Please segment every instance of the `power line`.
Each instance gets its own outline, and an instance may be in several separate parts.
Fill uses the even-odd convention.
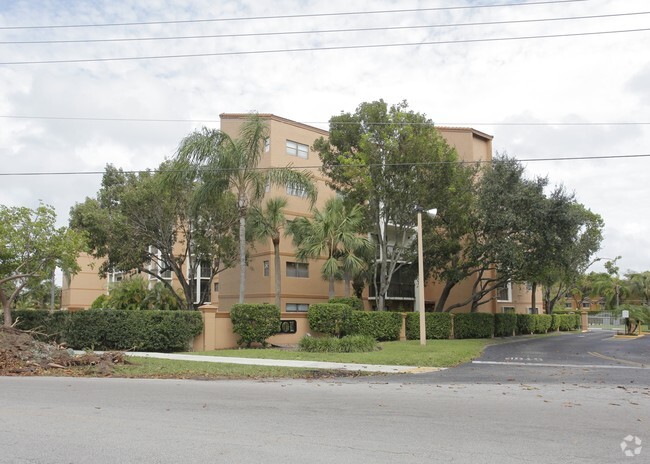
[[[597,19],[617,17],[626,17],[650,14],[650,10],[643,12],[636,12],[566,17],[525,19],[519,20],[510,20],[443,24],[398,26],[372,27],[357,28],[291,31],[262,32],[197,35],[182,36],[119,38],[83,39],[39,40],[17,41],[0,41],[0,44],[8,45],[39,44],[98,43],[123,42],[146,41],[177,40],[218,38],[235,38],[292,35],[361,32],[388,31],[403,30],[457,27],[516,24],[544,22]]]
[[[581,161],[615,159],[625,159],[650,158],[650,153],[643,154],[608,155],[596,156],[551,157],[539,158],[517,158],[516,160],[523,163],[534,162],[565,161]],[[455,163],[468,164],[488,164],[493,162],[493,160],[483,160],[473,161],[459,160],[457,161],[447,161],[412,163],[395,163],[373,164],[346,164],[344,167],[348,168],[353,167],[399,167],[430,166],[434,165]],[[0,177],[41,176],[85,175],[103,175],[105,171],[63,171],[33,172],[10,172],[0,173]],[[309,165],[307,166],[286,166],[292,169],[299,170],[304,170],[321,169],[323,165]],[[143,170],[124,170],[121,172],[129,174],[136,174],[148,172],[153,173],[162,171],[155,169]],[[263,171],[277,169],[277,167],[259,167],[254,170]],[[187,172],[187,170],[164,170],[164,172]],[[227,172],[240,170],[236,168],[231,169],[221,169],[220,171]]]
[[[48,29],[70,28],[107,27],[176,24],[200,23],[215,22],[246,21],[302,18],[365,15],[420,12],[429,11],[441,11],[474,9],[508,7],[585,2],[590,0],[549,0],[524,3],[505,3],[478,5],[468,5],[441,7],[422,8],[387,10],[359,11],[286,15],[258,16],[180,20],[157,21],[92,24],[52,25],[30,26],[1,26],[0,30]]]
[[[510,37],[432,41],[409,43],[376,44],[296,48],[290,49],[276,49],[221,52],[190,54],[164,55],[155,55],[135,57],[123,57],[76,59],[0,62],[0,65],[22,65],[45,64],[80,63],[95,62],[110,62],[163,59],[192,58],[226,56],[259,55],[263,54],[342,50],[359,49],[391,48],[400,47],[470,43],[500,42],[502,41],[559,38],[618,34],[622,33],[645,32],[650,31],[650,28],[639,28],[622,30],[559,34]]]
[[[617,126],[640,125],[650,125],[650,121],[604,121],[588,122],[584,121],[564,122],[488,122],[484,121],[480,122],[470,121],[460,122],[456,121],[450,122],[443,121],[439,122],[430,122],[404,122],[403,125],[431,125],[435,127],[448,126],[569,126]],[[81,121],[98,122],[135,122],[158,123],[221,123],[220,119],[193,119],[173,118],[169,119],[149,118],[128,118],[106,117],[84,117],[62,116],[16,115],[0,115],[1,119],[43,120]],[[357,125],[362,123],[353,121],[296,121],[303,124],[310,125]],[[395,125],[398,123],[370,122],[372,123],[363,122],[367,125]]]

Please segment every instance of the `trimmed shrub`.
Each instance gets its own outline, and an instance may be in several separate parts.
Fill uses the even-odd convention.
[[[426,339],[449,339],[451,335],[451,314],[444,312],[435,312],[433,313],[425,313],[425,319]],[[406,338],[409,340],[419,340],[420,318],[419,312],[413,312],[406,315]]]
[[[279,332],[281,319],[280,310],[277,306],[269,304],[235,304],[231,310],[230,314],[234,332],[240,336],[239,345],[244,345],[249,346],[253,343],[259,343],[263,346],[267,346],[266,339]]]
[[[456,313],[454,316],[454,337],[458,339],[471,338],[492,338],[494,331],[494,318],[493,314],[487,313]]]
[[[364,311],[363,303],[361,299],[354,297],[336,297],[330,299],[327,303],[344,304],[350,306],[354,310]]]
[[[15,326],[18,329],[28,331],[34,331],[34,337],[42,341],[54,341],[58,343],[62,342],[68,319],[68,313],[63,311],[56,311],[51,313],[47,310],[14,310],[12,313],[12,320],[17,322]]]
[[[551,316],[551,325],[550,330],[552,331],[556,331],[560,330],[560,322],[562,318],[560,314],[553,313]]]
[[[88,310],[68,314],[68,323],[64,332],[64,340],[72,347],[76,349],[117,350],[125,350],[132,349],[142,351],[170,352],[188,350],[191,339],[200,334],[203,328],[203,321],[199,312],[191,311],[172,312],[168,311]]]
[[[535,315],[535,333],[540,334],[547,333],[551,327],[552,323],[552,319],[551,315],[544,314]]]
[[[494,335],[498,337],[504,337],[511,336],[516,333],[517,329],[517,314],[513,313],[500,313],[494,315]]]
[[[349,323],[346,325],[344,333],[352,335],[364,335],[369,336],[379,341],[386,341],[399,340],[402,321],[402,317],[400,313],[384,311],[352,311]]]
[[[517,334],[521,335],[524,334],[524,335],[533,334],[535,331],[536,325],[536,321],[532,314],[517,314]]]
[[[323,303],[310,305],[308,311],[309,328],[313,331],[337,337],[350,333],[349,326],[352,316],[352,310],[349,305],[340,303]]]
[[[332,336],[322,337],[316,337],[306,336],[301,339],[299,343],[299,348],[301,351],[314,352],[338,352],[345,353],[374,351],[378,349],[377,342],[374,338],[364,335],[349,335],[341,338],[331,337]]]

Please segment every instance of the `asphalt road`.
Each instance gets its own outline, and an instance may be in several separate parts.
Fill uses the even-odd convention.
[[[633,341],[611,340],[611,333],[595,333],[582,336],[574,334],[520,341],[490,347],[479,362],[433,374],[370,377],[312,381],[198,381],[21,377],[0,377],[0,463],[168,463],[193,462],[244,463],[417,463],[590,463],[649,462],[650,450],[650,385],[646,363],[650,337]],[[639,453],[628,458],[623,451]]]
[[[614,331],[595,331],[582,334],[578,333],[563,334],[540,338],[518,339],[487,347],[482,357],[471,363],[465,364],[456,368],[428,374],[386,377],[390,382],[441,383],[466,383],[507,384],[530,383],[543,385],[554,384],[606,385],[623,386],[650,386],[650,336],[633,339],[614,338]]]
[[[425,463],[599,463],[628,462],[619,445],[627,435],[638,436],[643,444],[650,443],[650,390],[631,388],[476,384],[465,385],[324,382],[290,381],[258,382],[6,377],[0,379],[0,463],[170,463],[193,462],[242,463]],[[645,462],[650,446],[641,449],[636,462]]]

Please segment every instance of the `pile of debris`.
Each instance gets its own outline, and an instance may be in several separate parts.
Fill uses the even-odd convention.
[[[53,370],[58,371],[65,375],[86,375],[90,374],[103,375],[110,375],[115,364],[128,364],[123,352],[107,352],[100,354],[90,352],[77,356],[72,350],[60,345],[42,342],[35,339],[32,333],[9,327],[0,327],[0,375],[39,375]]]

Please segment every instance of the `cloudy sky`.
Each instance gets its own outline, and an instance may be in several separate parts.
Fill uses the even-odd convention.
[[[153,168],[172,155],[181,137],[202,125],[217,126],[219,113],[260,111],[326,128],[328,119],[341,111],[353,111],[360,102],[380,99],[393,103],[406,99],[413,110],[427,114],[436,124],[471,126],[494,136],[494,149],[525,161],[529,176],[548,175],[553,184],[563,183],[584,204],[605,218],[605,240],[599,257],[621,256],[621,270],[650,270],[650,219],[648,212],[650,158],[627,155],[650,155],[650,6],[646,0],[584,0],[572,1],[458,0],[344,1],[340,0],[216,1],[156,1],[8,0],[0,3],[0,204],[34,207],[41,200],[54,206],[63,225],[72,204],[96,193],[102,175],[69,173],[101,171],[108,162],[125,169]]]

